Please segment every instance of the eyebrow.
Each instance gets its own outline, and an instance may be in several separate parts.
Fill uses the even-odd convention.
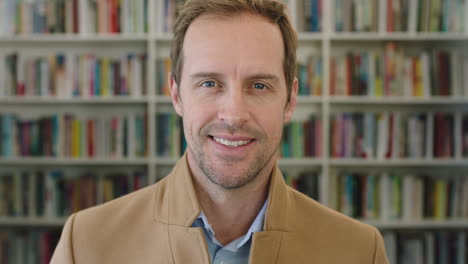
[[[223,75],[219,73],[213,72],[200,72],[198,73],[197,73],[190,75],[191,79],[205,78],[208,77],[219,79],[222,79]]]
[[[206,78],[208,77],[218,79],[224,79],[224,75],[219,73],[213,72],[201,72],[190,75],[191,79]],[[260,73],[262,74],[254,74],[247,77],[246,79],[251,80],[259,79],[270,80],[277,82],[279,81],[279,79],[276,75],[270,74],[266,74]]]

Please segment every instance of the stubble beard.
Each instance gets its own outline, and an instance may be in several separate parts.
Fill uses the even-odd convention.
[[[238,170],[230,172],[229,175],[224,175],[216,169],[208,158],[203,148],[202,140],[207,140],[208,133],[203,133],[203,128],[198,140],[194,144],[193,149],[191,146],[187,146],[191,151],[196,164],[203,173],[211,182],[220,187],[227,190],[231,190],[240,188],[246,185],[255,179],[259,174],[271,160],[274,156],[279,145],[279,141],[276,145],[269,153],[267,149],[261,149],[257,151],[254,159],[250,161],[247,169],[243,171]],[[234,165],[240,160],[234,159],[230,159],[226,157],[223,157],[221,166],[225,165],[230,166]],[[261,141],[259,137],[255,139]],[[256,142],[254,144],[260,144],[262,143]]]

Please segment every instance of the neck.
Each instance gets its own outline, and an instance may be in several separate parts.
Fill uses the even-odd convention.
[[[264,204],[268,194],[270,176],[275,163],[275,160],[270,161],[260,173],[249,183],[241,187],[234,189],[226,189],[210,181],[199,168],[191,156],[192,155],[188,155],[188,163],[193,175],[195,189],[201,208],[206,216],[215,234],[216,238],[221,244],[225,245],[242,236],[246,233],[258,214]]]

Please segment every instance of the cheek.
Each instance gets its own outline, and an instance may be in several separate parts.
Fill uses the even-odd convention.
[[[202,127],[206,125],[213,117],[213,108],[206,104],[188,104],[184,106],[184,114],[183,118],[184,126],[184,131],[193,134],[198,134]]]
[[[284,124],[284,111],[279,111],[278,107],[274,109],[270,109],[270,111],[262,111],[262,114],[258,113],[257,116],[257,120],[260,125],[261,125],[263,130],[267,137],[274,141],[277,141],[281,139],[281,136]]]

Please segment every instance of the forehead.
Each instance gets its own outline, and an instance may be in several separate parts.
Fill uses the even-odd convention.
[[[229,17],[208,15],[203,15],[192,22],[187,31],[183,46],[184,62],[184,73],[192,73],[198,71],[213,71],[227,73],[241,74],[264,73],[279,74],[283,72],[284,46],[279,26],[270,22],[264,18],[257,15],[247,13],[243,13],[233,17]]]

